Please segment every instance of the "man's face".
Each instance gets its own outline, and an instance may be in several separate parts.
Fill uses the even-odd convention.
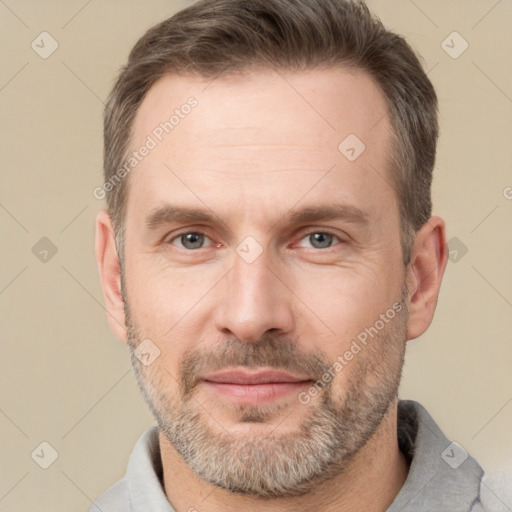
[[[124,295],[132,360],[141,389],[167,440],[202,479],[232,491],[261,496],[284,496],[305,493],[312,484],[343,470],[378,427],[396,397],[406,339],[407,310],[395,304],[403,301],[404,271],[401,254],[398,205],[386,164],[391,131],[385,99],[368,75],[358,70],[334,69],[293,73],[262,71],[240,76],[221,76],[214,80],[166,75],[151,88],[135,118],[132,150],[144,145],[149,134],[158,143],[130,174],[125,233]],[[194,109],[182,109],[178,124],[158,142],[154,130],[192,96],[198,101]],[[160,356],[147,366],[132,352],[146,339],[144,349]],[[172,208],[201,210],[203,217],[179,215]],[[264,370],[283,370],[287,375],[263,374]],[[259,375],[259,384],[239,380]],[[335,216],[321,215],[321,208],[335,211]],[[229,370],[239,371],[238,375],[219,374]]]

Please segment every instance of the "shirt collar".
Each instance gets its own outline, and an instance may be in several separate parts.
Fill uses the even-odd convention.
[[[450,441],[424,407],[417,402],[410,400],[400,400],[398,406],[398,441],[401,450],[411,463],[406,481],[387,512],[396,512],[408,510],[435,512],[470,512],[474,504],[479,503],[479,494],[483,470],[476,461],[459,445]]]
[[[164,491],[163,480],[163,473],[159,442],[159,432],[157,427],[153,426],[146,430],[139,438],[129,459],[125,480],[127,480],[131,511],[136,512],[142,511],[163,512],[174,512],[174,511]]]

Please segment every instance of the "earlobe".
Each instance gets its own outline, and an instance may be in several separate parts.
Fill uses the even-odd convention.
[[[425,332],[431,323],[434,315],[441,284],[448,259],[448,251],[446,245],[445,222],[439,217],[431,217],[427,223],[417,232],[412,252],[411,261],[407,269],[408,297],[408,325],[407,340],[415,339]]]
[[[115,244],[115,237],[111,219],[106,211],[102,211],[98,213],[96,220],[96,241],[95,245],[96,259],[103,292],[108,322],[115,336],[122,342],[126,342],[126,330],[124,308],[124,303],[121,291],[121,271],[120,264]]]

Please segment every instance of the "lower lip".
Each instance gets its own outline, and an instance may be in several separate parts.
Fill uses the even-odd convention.
[[[312,381],[289,382],[282,382],[258,384],[234,384],[206,381],[202,381],[211,390],[217,394],[228,398],[240,404],[246,405],[271,402],[294,393],[298,394],[302,390],[310,386]]]

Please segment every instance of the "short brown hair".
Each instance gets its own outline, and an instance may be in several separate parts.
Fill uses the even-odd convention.
[[[194,74],[213,79],[221,74],[259,67],[296,71],[339,65],[358,68],[367,72],[379,86],[387,101],[393,133],[388,156],[390,175],[399,202],[403,259],[405,265],[409,264],[415,232],[431,217],[431,186],[438,134],[437,99],[435,91],[415,53],[403,37],[387,30],[361,0],[200,0],[147,31],[132,49],[127,63],[122,69],[106,104],[104,120],[104,176],[107,183],[122,166],[127,154],[136,111],[153,83],[167,73]],[[116,235],[117,251],[123,261],[123,236],[129,179],[123,179],[105,195]]]

